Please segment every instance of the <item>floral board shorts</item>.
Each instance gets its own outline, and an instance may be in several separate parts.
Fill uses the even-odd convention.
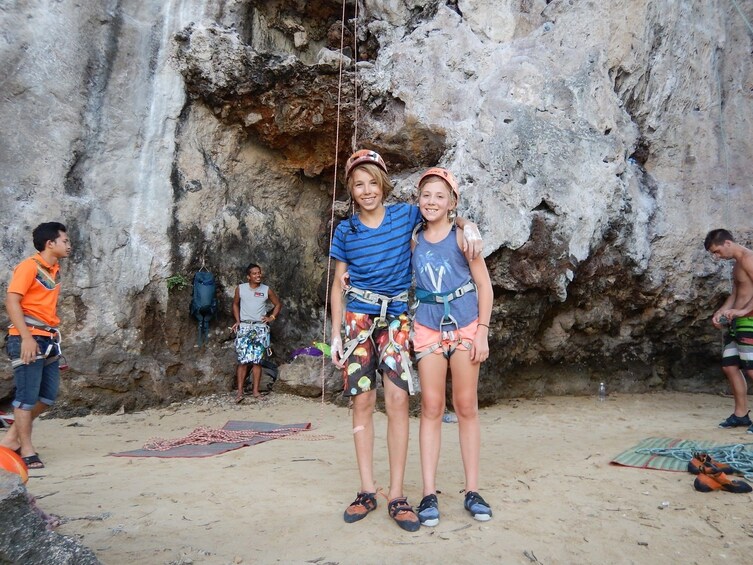
[[[348,359],[343,373],[344,389],[343,396],[350,397],[375,389],[377,385],[376,376],[378,372],[387,377],[396,385],[408,393],[410,373],[404,371],[402,365],[402,356],[409,357],[410,318],[404,313],[396,317],[389,316],[385,325],[376,327],[370,337],[357,346]],[[373,324],[374,319],[372,315],[345,311],[345,342],[360,335],[365,336]]]
[[[269,327],[264,322],[257,322],[253,323],[240,323],[235,340],[235,346],[237,359],[240,364],[260,364],[266,352],[270,345],[270,334]]]

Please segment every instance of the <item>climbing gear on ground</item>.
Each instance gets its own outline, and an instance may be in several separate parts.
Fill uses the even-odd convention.
[[[714,460],[711,456],[704,452],[698,452],[693,454],[693,457],[688,464],[688,471],[693,474],[697,475],[701,473],[704,468],[712,468],[719,472],[730,474],[738,473],[738,471],[728,464]]]
[[[347,180],[353,169],[359,165],[370,163],[378,166],[387,174],[387,168],[385,163],[381,156],[375,151],[363,149],[352,154],[346,162],[345,169],[345,177]]]
[[[198,336],[197,343],[199,347],[206,343],[208,339],[209,329],[209,321],[215,316],[217,311],[216,288],[216,283],[214,275],[202,267],[195,275],[193,281],[193,291],[192,300],[190,304],[190,314],[198,320]]]
[[[357,494],[356,498],[346,509],[343,516],[346,523],[353,523],[362,519],[377,507],[376,493],[361,492]]]
[[[696,478],[694,482],[694,488],[700,492],[710,492],[714,490],[722,490],[734,493],[748,493],[753,491],[753,487],[743,480],[735,479],[731,479],[723,472],[717,470],[712,466],[706,465],[701,467],[701,472]]]
[[[715,447],[697,447],[691,443],[685,447],[669,448],[647,448],[637,449],[635,453],[667,457],[673,457],[682,461],[691,461],[695,454],[702,449],[705,454],[712,458],[714,462],[728,464],[747,480],[753,481],[753,443],[724,445]]]
[[[406,497],[398,497],[388,502],[388,513],[401,529],[411,532],[417,531],[421,527],[421,522],[411,506],[408,503]]]
[[[440,515],[438,507],[438,500],[436,494],[429,494],[422,499],[418,509],[418,515],[421,525],[431,527],[436,526],[439,522]]]
[[[733,414],[719,424],[719,427],[725,429],[737,427],[750,426],[753,424],[750,419],[748,411],[744,416],[740,417]]]
[[[472,491],[468,491],[465,496],[464,503],[465,509],[469,511],[473,518],[479,521],[487,521],[491,519],[492,515],[492,511],[488,503],[480,496],[478,492]]]
[[[449,184],[458,202],[460,198],[459,187],[458,183],[453,174],[448,170],[438,167],[433,167],[424,172],[416,185],[420,187],[421,183],[428,177],[435,176],[441,178]]]

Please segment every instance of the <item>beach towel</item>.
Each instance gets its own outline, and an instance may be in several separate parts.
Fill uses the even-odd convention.
[[[283,425],[274,423],[230,420],[226,423],[221,430],[230,431],[249,431],[260,432],[260,436],[252,434],[248,438],[235,442],[219,442],[197,445],[181,445],[164,450],[141,449],[109,454],[116,457],[147,457],[170,458],[176,457],[181,458],[206,457],[216,455],[248,446],[254,445],[274,439],[291,435],[310,429],[311,423],[287,424]],[[268,434],[274,430],[275,434]]]

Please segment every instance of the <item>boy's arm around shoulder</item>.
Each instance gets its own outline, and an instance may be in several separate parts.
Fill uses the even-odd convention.
[[[474,259],[482,254],[483,250],[483,242],[477,224],[459,216],[456,219],[456,225],[462,230],[463,236],[463,243],[461,247],[469,263]]]

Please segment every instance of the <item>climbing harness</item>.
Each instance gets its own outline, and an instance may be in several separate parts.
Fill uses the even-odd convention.
[[[378,367],[383,361],[391,347],[399,354],[402,372],[407,375],[409,395],[415,394],[415,380],[409,358],[409,352],[395,340],[395,332],[400,330],[400,322],[396,319],[389,321],[387,317],[387,310],[391,302],[408,302],[408,290],[391,297],[350,286],[345,289],[345,297],[352,295],[359,301],[380,306],[380,314],[374,317],[373,321],[369,328],[360,331],[357,336],[346,341],[343,345],[343,352],[342,359],[348,359],[358,346],[371,339],[375,351],[379,350],[373,339],[373,334],[376,329],[388,328],[388,345],[384,348],[379,358]],[[343,319],[346,314],[343,309]]]
[[[45,367],[63,357],[62,355],[61,344],[62,338],[58,328],[50,326],[32,316],[24,315],[24,321],[28,327],[47,332],[52,341],[48,346],[44,352],[40,352],[36,357],[36,360],[44,360]],[[19,358],[12,361],[12,368],[17,368],[25,363]],[[15,327],[12,323],[9,328]]]
[[[476,292],[477,288],[472,280],[451,292],[433,293],[427,290],[418,288],[414,291],[417,303],[434,304],[444,304],[443,316],[440,321],[441,340],[416,355],[417,361],[442,347],[445,358],[449,359],[459,345],[464,345],[468,350],[472,345],[471,341],[460,337],[458,322],[450,312],[450,302],[471,292]],[[454,330],[444,330],[444,326],[454,326]]]
[[[753,480],[753,443],[747,443],[743,444],[732,444],[715,447],[699,447],[694,444],[679,448],[644,448],[635,450],[638,453],[658,456],[673,457],[682,461],[690,462],[694,455],[699,452],[706,453],[718,462],[728,464],[738,472],[742,474],[745,479],[749,480]]]

